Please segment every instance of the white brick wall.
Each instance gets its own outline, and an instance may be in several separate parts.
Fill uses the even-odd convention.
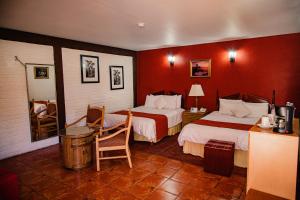
[[[87,104],[96,105],[106,105],[106,112],[110,112],[131,107],[133,106],[133,62],[132,57],[85,51],[63,48],[62,51],[63,62],[64,84],[66,117],[66,121],[70,122],[78,118],[86,113]],[[95,83],[81,84],[81,77],[80,54],[86,55],[97,56],[99,57],[100,83]],[[116,65],[124,67],[124,89],[120,90],[110,90],[109,65]]]
[[[55,137],[32,143],[31,140],[29,116],[27,91],[26,86],[25,68],[20,63],[16,62],[14,56],[18,56],[23,62],[32,63],[53,64],[53,49],[51,46],[37,45],[33,44],[9,41],[4,40],[0,40],[0,159],[1,159],[48,146],[54,144],[58,143],[58,137]]]
[[[62,49],[63,55],[64,86],[65,94],[66,116],[68,122],[78,118],[86,112],[86,107],[88,104],[97,105],[105,105],[108,112],[127,108],[133,106],[133,64],[132,57],[107,54],[69,49]],[[30,126],[26,83],[25,68],[15,60],[14,56],[18,56],[23,62],[30,63],[54,64],[53,46],[39,45],[12,41],[0,40],[0,159],[2,159],[52,145],[58,143],[58,137],[54,137],[36,142],[31,142]],[[100,83],[90,84],[81,84],[80,54],[99,56],[100,67]],[[124,90],[110,90],[109,65],[119,65],[124,66]]]

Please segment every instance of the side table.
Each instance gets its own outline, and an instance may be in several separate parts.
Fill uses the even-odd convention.
[[[204,115],[205,117],[206,112],[190,112],[189,110],[185,110],[182,115],[182,126],[184,126],[189,123],[195,120],[202,118]]]
[[[59,135],[61,138],[63,153],[64,166],[67,168],[74,169],[80,169],[86,167],[90,165],[92,160],[92,146],[95,130],[88,127],[79,127],[73,126],[75,127],[69,127],[65,129],[63,129],[59,131]]]

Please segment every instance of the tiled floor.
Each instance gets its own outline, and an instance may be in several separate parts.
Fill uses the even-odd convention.
[[[17,173],[20,181],[21,199],[108,199],[126,199],[130,200],[139,199],[151,199],[155,200],[164,199],[206,199],[211,200],[220,199],[244,199],[246,178],[237,174],[233,174],[230,178],[220,176],[204,172],[202,167],[143,152],[139,150],[132,149],[133,169],[129,168],[126,160],[104,161],[101,162],[101,172],[96,172],[95,165],[85,169],[78,171],[67,170],[62,167],[60,155],[59,145],[55,145],[41,150],[36,151],[12,158],[0,161],[0,166]]]

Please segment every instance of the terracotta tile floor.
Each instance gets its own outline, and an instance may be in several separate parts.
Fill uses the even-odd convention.
[[[237,173],[228,178],[204,172],[202,167],[195,165],[148,153],[132,148],[133,169],[130,169],[126,160],[101,161],[101,172],[96,172],[95,165],[79,171],[75,171],[64,169],[61,162],[59,145],[55,145],[50,147],[32,152],[8,159],[0,161],[0,167],[9,169],[17,174],[20,182],[21,199],[108,199],[126,199],[130,200],[139,199],[151,199],[155,200],[164,199],[205,199],[209,200],[218,199],[245,199],[245,190],[246,178]]]

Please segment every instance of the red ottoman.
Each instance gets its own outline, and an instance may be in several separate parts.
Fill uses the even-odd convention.
[[[18,200],[19,198],[19,191],[18,184],[17,175],[7,170],[3,169],[0,168],[0,199],[7,200]]]
[[[222,141],[216,140],[210,140],[205,144],[204,151],[204,170],[208,172],[219,174],[219,175],[230,176],[232,172],[234,165],[234,155],[235,143],[233,142]]]

